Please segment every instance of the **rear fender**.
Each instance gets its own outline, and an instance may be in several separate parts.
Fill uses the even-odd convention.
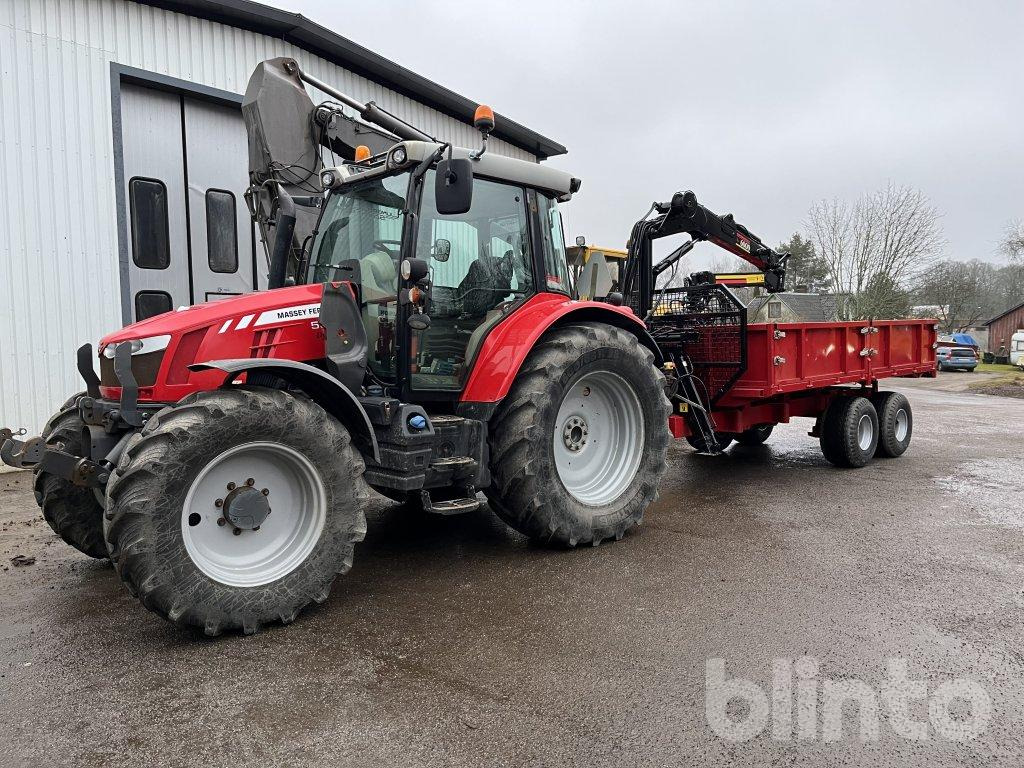
[[[483,343],[475,361],[461,399],[462,403],[496,403],[507,395],[522,365],[541,337],[551,329],[578,322],[597,322],[615,326],[633,334],[639,343],[651,350],[658,364],[663,363],[663,357],[646,327],[628,308],[615,306],[601,302],[577,301],[560,294],[540,294],[532,298],[492,330]]]
[[[258,371],[276,376],[300,389],[350,430],[353,440],[363,453],[379,463],[379,448],[369,417],[356,396],[340,382],[318,368],[305,363],[280,359],[256,359],[249,358],[211,361],[190,365],[190,369],[195,371],[220,370],[226,374],[223,384],[228,384],[243,373]]]

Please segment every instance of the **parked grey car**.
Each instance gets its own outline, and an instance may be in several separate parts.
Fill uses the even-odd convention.
[[[966,370],[972,373],[978,364],[978,356],[974,349],[967,347],[947,347],[937,349],[936,354],[937,369],[941,371],[958,370]]]

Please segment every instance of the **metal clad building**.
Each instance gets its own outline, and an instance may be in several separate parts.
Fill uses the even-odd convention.
[[[74,366],[75,348],[158,308],[264,287],[266,267],[241,196],[247,182],[246,142],[239,106],[249,76],[258,61],[279,56],[294,56],[308,72],[363,101],[373,100],[435,136],[471,147],[479,140],[471,125],[474,103],[299,16],[241,0],[0,0],[0,178],[5,179],[0,201],[0,424],[36,432],[66,397],[82,388]],[[562,146],[501,116],[488,151],[534,161],[566,151]],[[145,223],[149,201],[162,194],[167,197],[166,249],[150,263],[133,258],[131,225]],[[162,270],[159,289],[146,289],[148,278]]]
[[[988,330],[987,345],[987,350],[995,355],[1008,357],[1011,351],[1023,351],[1013,349],[1012,337],[1016,332],[1024,330],[1024,303],[1023,303],[1009,309],[984,323]]]

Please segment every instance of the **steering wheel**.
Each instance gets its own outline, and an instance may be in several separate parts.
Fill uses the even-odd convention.
[[[373,247],[389,254],[392,258],[396,258],[401,248],[401,240],[379,239],[372,242]],[[397,246],[397,247],[393,249],[388,247],[386,244],[391,244]]]

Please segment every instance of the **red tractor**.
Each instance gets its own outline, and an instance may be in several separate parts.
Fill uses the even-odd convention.
[[[579,180],[554,169],[485,152],[493,117],[483,108],[476,117],[485,142],[475,153],[434,141],[367,104],[357,110],[404,138],[377,155],[355,148],[351,161],[334,168],[316,167],[306,154],[308,198],[290,194],[301,180],[290,162],[266,159],[287,140],[268,132],[267,110],[284,103],[274,88],[304,91],[293,60],[261,64],[246,105],[254,154],[252,205],[265,234],[272,233],[271,290],[180,309],[135,323],[101,339],[96,356],[89,344],[79,350],[78,367],[87,387],[52,417],[40,438],[22,442],[8,434],[2,453],[7,463],[36,469],[36,496],[49,523],[65,541],[93,557],[110,557],[119,575],[146,607],[177,623],[200,627],[210,634],[292,620],[308,604],[325,600],[335,577],[351,568],[354,544],[365,535],[364,507],[371,489],[438,514],[475,510],[480,490],[505,522],[534,539],[572,547],[619,538],[640,521],[664,474],[670,406],[658,348],[640,319],[626,307],[573,297],[558,206],[579,188]],[[312,124],[300,127],[296,155],[307,151]],[[299,237],[304,215],[313,228]]]

